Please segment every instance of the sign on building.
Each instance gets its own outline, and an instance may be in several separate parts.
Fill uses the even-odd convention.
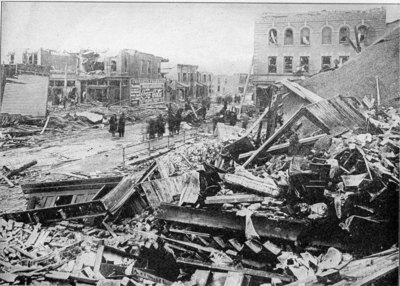
[[[130,91],[131,105],[146,104],[156,103],[164,101],[164,83],[156,82],[158,83],[136,83],[133,81],[131,81]]]

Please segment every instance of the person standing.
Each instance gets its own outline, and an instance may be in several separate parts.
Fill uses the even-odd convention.
[[[124,137],[125,125],[126,120],[125,115],[126,114],[122,113],[119,119],[118,124],[118,129],[119,137]]]
[[[157,122],[156,127],[157,125],[157,135],[158,139],[160,139],[162,138],[164,133],[165,133],[165,124],[164,119],[162,115],[163,114],[159,114],[159,115],[156,121]]]
[[[117,129],[117,118],[115,113],[114,115],[112,115],[109,122],[110,126],[110,130],[109,128],[110,133],[112,133],[112,137],[115,137],[115,133]]]

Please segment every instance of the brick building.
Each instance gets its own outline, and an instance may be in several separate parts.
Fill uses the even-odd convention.
[[[302,76],[307,76],[317,73],[323,68],[333,67],[337,63],[343,63],[356,54],[355,50],[346,38],[348,36],[356,45],[355,28],[358,32],[358,40],[362,48],[369,45],[385,32],[386,16],[384,8],[364,11],[326,11],[295,14],[283,14],[279,15],[266,13],[256,20],[254,36],[254,58],[253,83],[257,85],[271,83],[284,78],[296,79]]]
[[[138,104],[158,102],[164,100],[164,86],[165,80],[161,73],[161,62],[167,62],[168,60],[161,57],[131,49],[124,49],[114,53],[109,52],[99,53],[95,53],[91,51],[81,51],[81,67],[80,78],[82,82],[82,90],[87,89],[91,96],[99,100],[106,100],[114,102],[121,101],[125,104],[132,103]]]
[[[97,52],[90,50],[84,50],[74,53],[65,52],[61,53],[56,51],[41,49],[33,51],[27,49],[10,52],[7,57],[8,64],[18,64],[37,65],[50,67],[50,79],[49,83],[53,97],[57,95],[74,93],[82,99],[82,94],[86,90],[89,97],[100,101],[117,102],[122,102],[124,104],[130,104],[132,100],[136,103],[150,103],[164,100],[165,80],[161,73],[161,62],[166,62],[169,60],[150,54],[141,52],[136,50],[126,49],[115,52]],[[142,83],[146,86],[142,88]]]

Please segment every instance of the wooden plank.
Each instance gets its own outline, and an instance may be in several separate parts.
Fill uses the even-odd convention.
[[[290,276],[264,271],[256,270],[245,268],[237,269],[233,267],[229,266],[213,264],[209,263],[204,263],[200,261],[181,258],[177,258],[177,263],[186,265],[202,269],[209,269],[213,271],[234,272],[239,272],[245,275],[247,275],[264,278],[277,278],[283,281],[287,282],[291,282],[293,280]]]
[[[211,272],[208,270],[196,270],[194,274],[193,275],[191,280],[197,284],[197,286],[206,286]]]
[[[28,239],[25,243],[25,246],[28,247],[29,247],[35,243],[39,236],[39,229],[41,226],[41,224],[39,223],[35,225],[34,229]]]
[[[4,180],[10,187],[14,187],[14,185],[7,177],[2,174],[0,174],[0,178]]]
[[[399,266],[398,261],[377,271],[361,279],[351,283],[351,285],[356,286],[362,286],[367,285],[373,282],[390,273],[398,269]]]
[[[229,271],[227,275],[227,277],[225,281],[224,286],[242,286],[242,285],[244,278],[244,274],[240,272],[235,272]]]
[[[322,138],[328,135],[326,134],[319,134],[321,135],[312,136],[314,137],[303,138],[299,140],[299,144],[302,145],[313,144],[321,138]],[[283,151],[289,147],[289,143],[283,143],[281,144],[273,145],[265,151],[266,153],[271,152],[279,151]],[[248,157],[252,155],[255,151],[249,151],[251,152],[244,153],[239,155],[239,159],[247,158]]]
[[[98,178],[79,180],[71,180],[50,182],[30,184],[21,185],[22,191],[26,194],[41,192],[52,192],[57,191],[59,192],[81,190],[98,189],[105,185],[111,188],[115,187],[122,179],[122,176],[118,176],[114,177]]]
[[[117,238],[118,237],[109,225],[104,221],[102,223],[107,230],[113,237],[113,238]]]
[[[100,279],[101,277],[99,276],[102,276],[100,272],[100,267],[102,262],[104,250],[105,249],[104,242],[105,241],[101,240],[99,245],[98,246],[97,250],[94,265],[93,270],[94,274],[95,272],[96,278]]]
[[[31,259],[35,259],[36,257],[36,256],[18,247],[14,245],[11,245],[13,246],[9,246],[13,249],[19,252],[23,255]]]
[[[304,115],[304,111],[303,107],[299,107],[301,108],[285,123],[269,138],[257,149],[243,165],[243,167],[247,167],[261,152],[268,149],[274,143],[295,123]]]
[[[264,198],[256,195],[246,195],[248,194],[237,195],[233,194],[235,195],[214,196],[212,196],[206,197],[205,204],[221,204],[230,203],[228,204],[237,203],[241,203],[246,202],[250,203],[257,202],[261,202],[265,199]]]
[[[47,118],[44,126],[41,132],[40,131],[40,135],[42,135],[47,127],[50,117],[51,116],[47,116]]]
[[[237,216],[235,213],[208,210],[180,207],[175,205],[162,203],[156,216],[158,219],[205,227],[213,229],[218,229],[226,231],[245,231],[245,218]],[[254,214],[252,217],[253,224],[256,231],[261,237],[272,237],[294,241],[296,241],[301,232],[306,229],[306,222],[301,220],[272,219]]]

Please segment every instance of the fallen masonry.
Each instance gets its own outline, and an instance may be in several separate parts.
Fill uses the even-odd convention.
[[[29,204],[25,211],[2,213],[0,221],[0,282],[6,285],[18,284],[35,285],[69,284],[78,285],[183,285],[190,286],[227,285],[369,285],[376,281],[384,285],[393,280],[399,265],[398,234],[398,207],[400,132],[399,112],[391,108],[379,110],[382,115],[378,116],[371,110],[355,111],[350,99],[338,97],[328,100],[321,100],[304,107],[257,147],[257,126],[268,113],[267,109],[247,132],[220,127],[216,138],[202,137],[166,152],[143,165],[143,172],[130,172],[122,176],[112,176],[101,178],[82,178],[66,181],[39,182],[21,185]],[[297,142],[301,147],[295,149],[284,133],[304,117],[315,123],[315,129]],[[4,178],[15,176],[28,170],[26,166],[3,173]],[[352,117],[348,124],[342,117]],[[324,110],[332,116],[322,116]],[[87,115],[89,119],[97,120],[95,116]]]

